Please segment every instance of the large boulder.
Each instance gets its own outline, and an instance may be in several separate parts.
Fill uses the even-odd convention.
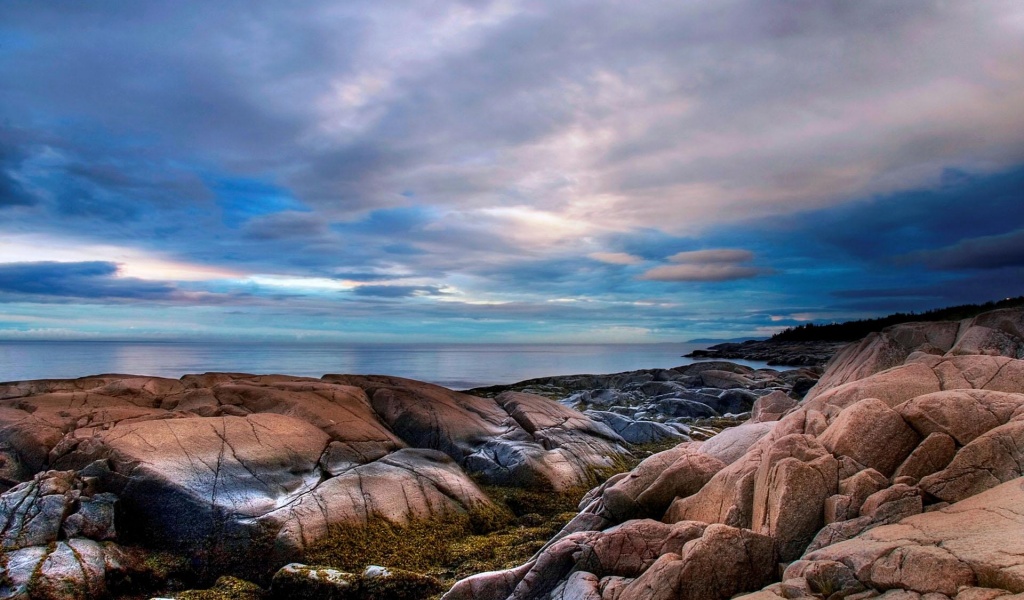
[[[793,434],[780,439],[770,450],[756,472],[754,483],[752,529],[771,538],[777,546],[780,558],[785,561],[798,557],[824,523],[823,507],[825,499],[835,494],[838,484],[838,461],[810,435]]]
[[[889,477],[917,446],[920,437],[897,412],[878,399],[866,398],[843,410],[818,439],[823,446],[838,456],[848,456],[865,466],[875,469]]]
[[[600,514],[615,522],[623,522],[630,519],[644,517],[660,519],[668,507],[676,498],[687,497],[698,491],[719,471],[726,466],[721,460],[703,452],[700,443],[683,443],[674,448],[654,455],[646,459],[634,470],[607,486],[595,501],[601,504]]]

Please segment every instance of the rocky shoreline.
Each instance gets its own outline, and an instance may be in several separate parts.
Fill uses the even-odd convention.
[[[794,366],[823,367],[848,342],[810,341],[793,342],[768,340],[748,340],[750,341],[721,343],[702,350],[696,350],[684,356],[699,359],[734,360],[738,359],[764,362],[773,366]]]
[[[117,375],[0,384],[0,558],[0,600],[173,597],[188,600],[311,598],[363,599],[414,598],[521,600],[819,599],[982,600],[1024,597],[1024,310],[998,310],[966,321],[901,324],[844,347],[823,369],[759,370],[720,361],[616,374],[554,377],[462,392],[395,377],[339,375],[311,378],[214,373],[171,379]],[[446,567],[372,547],[405,543],[414,554],[448,553]],[[590,488],[574,511],[563,500]]]
[[[752,600],[809,599],[964,600],[1024,598],[1024,422],[1024,310],[997,310],[962,322],[914,323],[892,327],[843,348],[799,405],[779,408],[703,442],[688,442],[649,458],[629,473],[614,477],[588,495],[578,516],[529,561],[506,571],[478,575],[457,583],[443,599],[520,599],[655,600],[744,598]]]
[[[436,596],[443,589],[439,579],[386,565],[373,582],[325,563],[314,568],[298,565],[313,556],[333,561],[322,549],[345,529],[362,536],[378,525],[399,530],[422,523],[457,524],[451,536],[479,521],[501,521],[535,526],[544,517],[511,508],[494,497],[505,489],[558,496],[588,489],[651,448],[707,438],[748,418],[760,397],[788,397],[795,384],[806,390],[818,373],[806,370],[779,372],[713,362],[685,367],[528,381],[503,388],[460,393],[426,383],[383,376],[328,375],[320,379],[270,375],[210,373],[173,379],[119,375],[0,384],[0,516],[3,556],[2,599],[144,597],[148,591],[182,598],[271,597],[393,597],[399,582],[412,597]],[[214,585],[206,591],[183,590]]]

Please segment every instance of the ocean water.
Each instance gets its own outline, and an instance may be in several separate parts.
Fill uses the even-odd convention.
[[[0,382],[50,378],[72,378],[105,373],[135,374],[176,378],[186,374],[216,371],[267,374],[273,373],[317,377],[330,373],[395,375],[438,384],[454,389],[511,383],[537,377],[586,373],[602,374],[649,368],[667,368],[695,362],[681,356],[706,344],[531,345],[523,344],[471,344],[359,345],[303,343],[117,342],[76,341],[0,341]],[[767,365],[751,361],[735,361],[759,368]]]

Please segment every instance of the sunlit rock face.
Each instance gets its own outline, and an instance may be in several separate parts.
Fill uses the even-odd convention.
[[[594,483],[595,471],[612,466],[616,456],[626,452],[622,438],[604,424],[546,398],[519,393],[492,399],[462,394],[428,384],[396,378],[340,376],[319,379],[235,374],[204,374],[174,380],[113,375],[70,380],[20,382],[0,387],[0,448],[7,493],[0,497],[4,549],[21,552],[18,565],[50,564],[56,542],[127,543],[178,552],[207,572],[261,573],[299,558],[335,525],[361,525],[377,519],[399,524],[486,509],[492,504],[473,479],[558,490]],[[58,475],[34,476],[51,468]]]
[[[936,600],[1011,597],[1024,593],[1024,454],[1024,310],[998,310],[964,321],[897,325],[844,348],[833,359],[819,382],[798,405],[782,397],[764,398],[748,424],[705,442],[688,442],[643,461],[632,473],[614,478],[587,496],[580,514],[528,563],[507,571],[480,574],[457,583],[445,599],[479,598],[488,600],[585,598],[592,600],[683,598],[896,598]]]

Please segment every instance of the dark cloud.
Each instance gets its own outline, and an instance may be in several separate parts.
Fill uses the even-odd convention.
[[[13,206],[26,206],[35,204],[35,200],[24,188],[20,183],[4,172],[0,170],[0,209]]]
[[[38,296],[90,300],[166,300],[181,296],[175,286],[168,283],[116,277],[119,268],[115,263],[94,261],[69,263],[55,262],[10,263],[0,264],[0,296],[10,301]]]
[[[996,269],[1008,267],[1024,267],[1024,229],[1006,233],[1006,234],[968,238],[950,246],[916,253],[910,258],[918,260],[933,268],[945,270],[972,269]]]

